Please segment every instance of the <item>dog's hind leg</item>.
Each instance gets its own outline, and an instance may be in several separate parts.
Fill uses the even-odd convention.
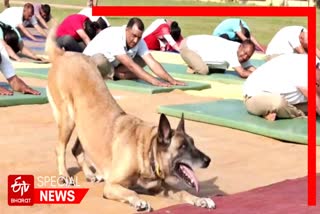
[[[72,153],[76,159],[78,163],[79,167],[80,166],[84,173],[87,181],[92,182],[98,182],[100,181],[93,172],[90,168],[90,165],[87,160],[86,160],[84,151],[80,141],[78,137],[72,149]]]
[[[66,168],[66,161],[65,159],[66,147],[70,139],[73,130],[75,126],[75,124],[68,111],[68,109],[66,105],[62,105],[58,116],[59,120],[58,125],[58,131],[59,139],[58,143],[56,147],[56,151],[58,166],[58,171],[59,175],[66,176],[70,177],[69,176],[69,175]]]

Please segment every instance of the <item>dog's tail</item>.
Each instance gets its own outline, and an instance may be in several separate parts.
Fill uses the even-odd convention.
[[[59,56],[63,55],[64,51],[65,50],[60,49],[57,45],[56,40],[56,27],[52,27],[49,32],[48,36],[47,37],[45,48],[45,50],[48,55],[50,61],[53,62],[57,56]]]

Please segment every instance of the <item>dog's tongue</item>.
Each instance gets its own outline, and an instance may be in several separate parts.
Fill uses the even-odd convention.
[[[197,192],[199,192],[199,184],[197,179],[192,169],[191,169],[183,164],[182,165],[181,163],[180,168],[191,180],[194,185]]]

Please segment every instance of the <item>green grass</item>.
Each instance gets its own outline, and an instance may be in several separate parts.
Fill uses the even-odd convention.
[[[239,17],[245,20],[251,29],[252,34],[257,38],[260,43],[267,45],[276,32],[282,27],[290,25],[300,25],[307,26],[307,18],[295,17],[247,17]],[[182,29],[183,36],[198,34],[211,34],[214,28],[224,19],[229,17],[165,17],[165,18],[177,20]],[[177,5],[199,5],[206,6],[204,5],[227,6],[239,6],[239,4],[231,3],[221,4],[210,2],[201,2],[189,0],[124,0],[98,0],[100,5]],[[78,12],[78,9],[70,9],[52,8],[52,13],[55,18],[60,21],[69,14]],[[66,4],[82,6],[86,6],[86,0],[55,0],[53,4]],[[128,17],[107,17],[110,23],[114,26],[127,24]],[[147,27],[154,19],[159,17],[141,17]],[[317,10],[317,35],[320,35],[320,24],[319,20],[320,14],[320,10]],[[317,44],[320,49],[320,36],[317,36]],[[53,1],[45,0],[41,3],[51,3]],[[32,0],[28,2],[37,2],[37,0]],[[0,8],[2,10],[2,3]]]

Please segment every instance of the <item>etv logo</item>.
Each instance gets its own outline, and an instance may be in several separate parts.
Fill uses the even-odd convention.
[[[8,178],[8,205],[11,206],[29,206],[33,205],[34,182],[34,176],[32,175],[9,175]]]

